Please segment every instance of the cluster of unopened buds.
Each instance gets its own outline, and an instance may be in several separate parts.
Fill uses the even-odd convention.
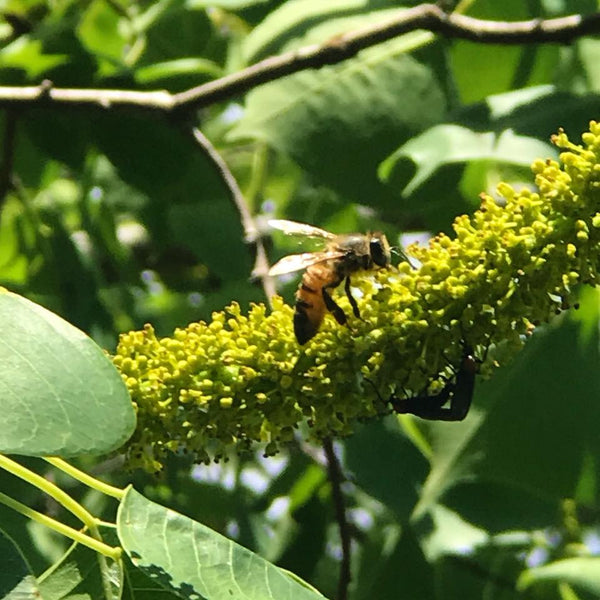
[[[467,413],[476,373],[489,374],[501,355],[503,361],[518,351],[532,330],[572,303],[575,286],[597,283],[600,249],[600,125],[592,121],[579,146],[571,143],[562,131],[552,139],[561,152],[560,160],[534,161],[535,187],[516,190],[507,184],[499,184],[496,197],[482,195],[480,208],[471,216],[460,215],[453,224],[455,236],[437,235],[425,246],[411,245],[405,252],[418,268],[406,260],[394,267],[352,271],[352,285],[361,289],[360,299],[337,293],[333,305],[325,301],[325,318],[310,338],[299,344],[292,325],[302,310],[311,318],[311,307],[290,307],[276,297],[270,311],[263,304],[253,305],[245,315],[236,303],[213,315],[211,322],[196,322],[166,338],[157,339],[151,326],[122,335],[114,359],[128,387],[138,412],[138,428],[128,447],[130,465],[158,471],[168,452],[188,451],[202,461],[223,457],[228,451],[249,449],[256,442],[264,443],[268,455],[293,438],[300,423],[306,422],[314,438],[349,435],[356,420],[373,417],[392,410],[418,414],[424,418],[459,419]]]

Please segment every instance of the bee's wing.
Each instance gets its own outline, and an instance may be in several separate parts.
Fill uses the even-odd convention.
[[[270,276],[275,276],[293,272],[304,269],[310,266],[328,260],[342,258],[346,253],[338,251],[325,251],[323,252],[315,252],[295,254],[286,256],[281,259],[270,268],[269,273]]]
[[[303,223],[286,220],[275,219],[268,221],[268,225],[273,228],[280,230],[289,235],[298,235],[310,237],[319,237],[317,238],[332,240],[337,238],[338,236],[325,230]]]

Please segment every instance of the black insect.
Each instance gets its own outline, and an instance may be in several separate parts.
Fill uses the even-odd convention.
[[[465,418],[469,410],[473,396],[476,376],[479,371],[480,361],[474,356],[473,349],[465,344],[461,361],[453,379],[447,382],[440,392],[434,395],[424,394],[407,398],[402,398],[392,395],[389,400],[394,412],[401,414],[413,414],[423,419],[447,421],[460,421]]]

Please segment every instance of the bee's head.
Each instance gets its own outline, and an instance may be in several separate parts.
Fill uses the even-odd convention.
[[[375,265],[382,267],[386,267],[389,265],[391,260],[390,247],[386,237],[382,232],[376,232],[371,235],[369,244],[371,257]]]

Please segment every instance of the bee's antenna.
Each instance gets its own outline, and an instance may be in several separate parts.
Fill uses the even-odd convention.
[[[407,262],[411,267],[411,268],[416,269],[416,266],[412,262],[410,258],[401,246],[390,246],[390,252],[400,257],[401,261]]]

